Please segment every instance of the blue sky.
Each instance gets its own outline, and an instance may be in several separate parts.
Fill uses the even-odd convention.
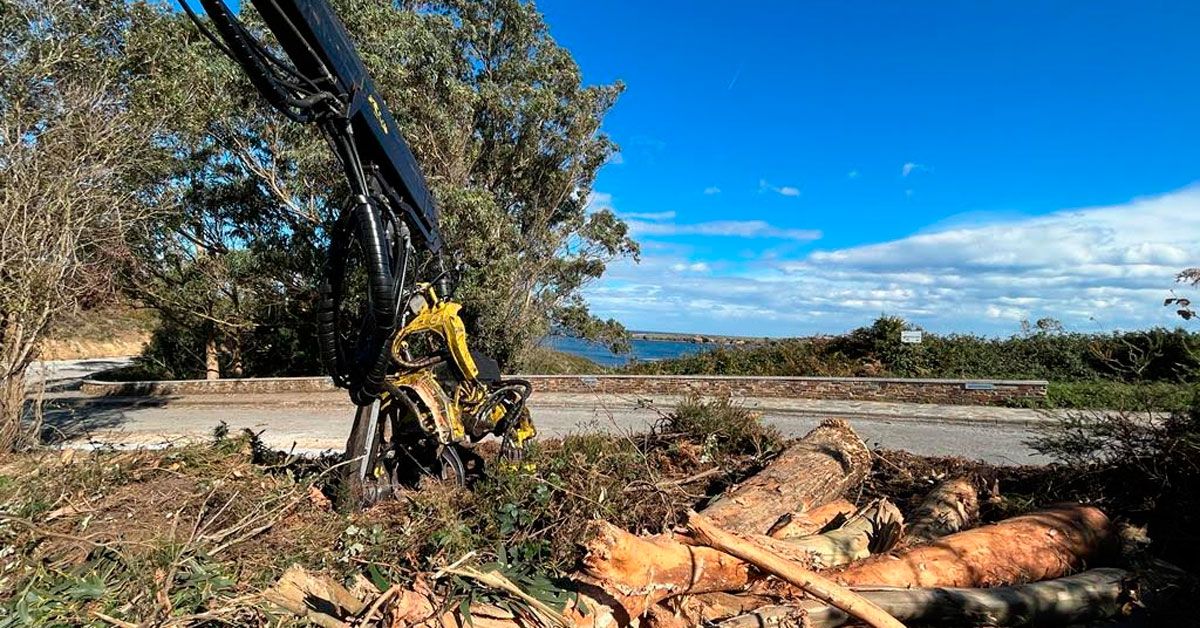
[[[554,37],[573,52],[590,84],[623,80],[628,88],[604,125],[623,150],[597,180],[592,203],[627,217],[644,249],[641,264],[618,263],[587,292],[595,311],[635,328],[766,336],[845,331],[888,311],[937,331],[1015,332],[1020,318],[1058,317],[1070,328],[1085,331],[1175,323],[1161,306],[1177,269],[1200,264],[1195,246],[1200,236],[1200,151],[1200,3],[1030,2],[899,3],[893,2],[601,2],[539,1]]]

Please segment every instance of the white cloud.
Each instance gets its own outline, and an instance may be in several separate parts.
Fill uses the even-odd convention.
[[[1177,324],[1170,309],[1160,306],[1180,268],[1196,265],[1200,235],[1200,186],[1113,206],[1067,210],[1037,217],[1007,218],[1001,222],[962,224],[881,243],[817,252],[790,259],[727,260],[695,275],[674,268],[691,264],[684,251],[665,250],[645,256],[641,264],[619,263],[587,292],[597,314],[616,317],[631,326],[701,332],[777,335],[841,331],[868,323],[882,312],[900,315],[933,330],[1008,334],[1017,331],[1020,318],[1057,317],[1070,329],[1088,331]],[[692,224],[653,223],[645,235],[696,233],[761,237],[774,227],[756,220]]]
[[[703,262],[685,263],[680,262],[678,263],[672,264],[671,269],[677,272],[693,272],[700,273],[707,272],[711,269],[708,264]]]
[[[622,165],[626,162],[624,162],[623,153],[617,152],[611,155],[608,160],[607,163],[611,165]]]
[[[710,186],[704,189],[704,195],[715,195],[721,192],[720,188],[715,186]]]
[[[670,221],[676,217],[676,212],[672,211],[663,211],[661,212],[638,212],[620,213],[621,218],[627,220],[637,220],[655,222]]]
[[[782,228],[761,220],[729,221],[715,221],[687,224],[633,220],[626,221],[634,237],[645,235],[656,236],[694,235],[720,237],[767,238],[806,241],[818,240],[822,235],[818,230]]]
[[[901,173],[903,177],[907,177],[916,172],[925,172],[929,171],[929,167],[923,164],[912,162],[906,162],[901,169]]]
[[[786,186],[776,186],[770,183],[766,179],[761,179],[759,183],[759,192],[770,191],[788,197],[797,197],[801,195],[801,191],[798,187],[785,185]]]
[[[860,173],[857,169],[853,169],[847,173],[847,179],[856,179],[860,177]]]
[[[593,191],[588,193],[585,206],[585,212],[590,213],[601,210],[613,210],[613,196],[609,193]]]

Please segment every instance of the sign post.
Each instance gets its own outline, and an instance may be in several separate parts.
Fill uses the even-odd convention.
[[[901,331],[900,339],[902,343],[909,344],[921,344],[923,336],[923,331]]]

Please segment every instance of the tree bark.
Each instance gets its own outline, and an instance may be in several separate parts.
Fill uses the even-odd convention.
[[[969,528],[979,518],[979,504],[978,493],[973,483],[968,478],[958,478],[940,482],[926,497],[910,518],[902,545],[914,545],[924,543]]]
[[[847,565],[875,554],[891,550],[900,540],[904,524],[903,517],[898,508],[887,499],[879,499],[871,502],[847,518],[839,515],[842,521],[838,527],[819,534],[785,540],[758,534],[742,534],[738,535],[780,556],[813,569],[829,569]],[[680,535],[680,542],[691,544],[696,542],[685,535]]]
[[[22,422],[25,415],[26,380],[29,365],[34,355],[34,347],[39,335],[35,333],[29,333],[28,328],[20,319],[25,313],[21,312],[6,313],[0,321],[1,326],[0,331],[0,452],[12,451],[21,443],[23,431]]]
[[[208,327],[205,345],[205,362],[206,380],[212,380],[220,379],[220,369],[218,348],[216,331],[213,325],[209,324]]]
[[[869,450],[847,423],[841,420],[826,420],[770,463],[761,471],[717,500],[702,511],[715,525],[730,531],[764,535],[780,517],[796,510],[815,508],[840,497],[861,484],[870,467],[871,459]]]
[[[685,535],[639,537],[606,522],[595,522],[587,543],[582,572],[597,585],[615,596],[631,617],[637,617],[658,602],[677,595],[732,591],[740,591],[765,577],[744,561],[710,547],[696,545],[696,540]],[[822,534],[785,542],[762,535],[744,535],[744,538],[785,559],[810,569],[823,569],[845,565],[869,556],[872,551],[887,551],[898,537],[902,522],[899,510],[887,500],[880,500],[865,507],[841,528]]]
[[[694,535],[708,545],[751,563],[760,569],[801,589],[813,597],[839,609],[874,628],[904,628],[903,624],[876,605],[859,595],[793,561],[788,560],[719,528],[704,516],[693,512],[689,517],[687,525]]]
[[[981,626],[1068,625],[1111,618],[1119,614],[1124,603],[1132,598],[1131,573],[1118,569],[1095,569],[1077,575],[1025,585],[987,589],[941,588],[914,588],[855,589],[858,593],[903,622],[922,625]],[[804,619],[811,628],[831,628],[849,623],[850,617],[839,609],[813,601],[806,601],[796,605],[762,607],[719,623],[723,628],[758,628],[771,625],[790,625],[786,622]]]
[[[21,440],[22,430],[22,420],[24,415],[26,370],[22,369],[0,379],[0,452],[6,452],[14,450]]]
[[[942,587],[993,587],[1058,578],[1100,559],[1112,546],[1115,535],[1112,524],[1104,513],[1094,507],[1067,504],[947,536],[926,545],[916,546],[893,555],[874,557],[850,566],[835,574],[835,578],[844,583],[857,586]]]
[[[724,553],[707,547],[693,547],[664,536],[639,537],[606,522],[596,522],[590,532],[581,571],[598,586],[614,596],[630,618],[638,617],[655,604],[671,596],[709,592],[742,590],[759,577],[750,564]]]
[[[856,511],[855,505],[843,498],[839,498],[811,509],[786,514],[776,521],[767,532],[768,536],[782,540],[787,540],[810,536],[819,533],[838,518],[847,518]]]

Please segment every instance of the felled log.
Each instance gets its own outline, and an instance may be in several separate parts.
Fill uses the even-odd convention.
[[[868,504],[848,518],[842,517],[841,526],[826,532],[789,540],[782,540],[764,535],[746,535],[742,536],[787,559],[813,569],[827,569],[849,564],[868,557],[873,554],[889,551],[899,542],[904,524],[902,515],[897,507],[887,499],[879,499]]]
[[[982,626],[1066,625],[1110,618],[1119,614],[1125,602],[1132,599],[1131,573],[1118,569],[1096,569],[1072,576],[1024,585],[986,589],[940,588],[896,588],[854,589],[901,622],[921,625]],[[803,619],[813,628],[831,628],[848,623],[851,618],[840,609],[814,601],[804,601],[794,605],[762,607],[717,624],[726,628],[759,628],[763,626],[790,625]]]
[[[1068,504],[1002,521],[995,524],[953,534],[925,545],[915,546],[892,555],[874,557],[847,567],[834,575],[839,581],[855,586],[944,587],[987,587],[1011,585],[1057,578],[1084,567],[1110,549],[1115,536],[1112,524],[1104,513],[1093,507]]]
[[[635,617],[664,599],[678,595],[741,590],[764,577],[744,561],[709,547],[694,546],[695,541],[686,536],[665,536],[639,537],[606,522],[592,523],[583,564],[583,573],[597,585],[615,596],[631,617]],[[878,500],[863,508],[837,530],[792,541],[783,541],[762,535],[743,535],[747,539],[782,557],[810,569],[822,569],[845,565],[869,556],[872,551],[887,551],[895,541],[902,526],[902,517],[898,509],[887,500]]]
[[[721,529],[702,515],[692,512],[689,516],[687,525],[695,537],[712,547],[751,563],[761,570],[785,581],[817,599],[841,610],[849,616],[862,621],[873,628],[904,628],[904,625],[875,604],[852,591],[796,563],[783,558],[753,543]]]
[[[842,497],[810,509],[786,513],[777,520],[766,533],[770,537],[782,540],[786,540],[818,534],[840,517],[847,518],[855,512],[856,508],[852,503]]]
[[[693,547],[666,536],[639,537],[606,522],[597,522],[592,525],[581,570],[596,585],[615,597],[630,618],[638,617],[653,605],[671,596],[721,591],[740,591],[759,577],[752,566],[728,554],[706,547]]]
[[[957,478],[943,481],[933,488],[910,517],[903,542],[904,545],[914,545],[927,542],[968,528],[979,518],[979,502],[978,493],[973,483],[968,478]]]
[[[838,498],[862,482],[870,468],[871,458],[868,448],[844,420],[826,420],[796,443],[787,449],[761,471],[702,510],[703,514],[721,528],[736,532],[765,534],[779,518],[800,506],[814,508]]]

